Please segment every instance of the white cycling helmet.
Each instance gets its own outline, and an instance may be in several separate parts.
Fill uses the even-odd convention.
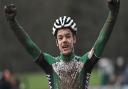
[[[52,27],[53,32],[52,32],[54,36],[55,36],[58,30],[58,29],[63,28],[70,28],[75,34],[77,30],[76,24],[73,20],[73,19],[70,18],[72,17],[62,16],[64,17],[60,17],[57,19],[56,20],[54,23],[53,29]]]

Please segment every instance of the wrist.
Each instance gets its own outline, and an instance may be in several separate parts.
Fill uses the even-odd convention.
[[[116,18],[118,16],[118,12],[114,11],[110,11],[109,14],[111,17],[112,18]]]
[[[7,21],[10,22],[15,22],[15,18],[9,17],[7,17]]]
[[[116,20],[118,14],[114,14],[110,11],[108,15],[107,22],[111,23]]]

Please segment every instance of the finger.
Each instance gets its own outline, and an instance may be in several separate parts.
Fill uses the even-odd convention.
[[[116,5],[119,6],[120,2],[120,0],[116,0]]]
[[[114,2],[114,0],[108,0],[106,1],[110,4],[113,4]]]
[[[119,9],[120,6],[120,0],[117,0],[117,5]]]
[[[14,5],[8,5],[10,6],[5,6],[5,13],[9,14],[16,13],[16,9]]]
[[[117,3],[120,3],[120,0],[116,0]]]
[[[5,5],[5,8],[15,8],[15,5],[13,4],[9,4],[11,5]]]
[[[111,3],[113,1],[111,0],[107,0],[108,3]]]
[[[10,4],[10,7],[15,8],[15,5],[14,4]]]
[[[118,6],[119,0],[112,0],[111,4],[112,4],[116,6]]]
[[[120,0],[116,0],[115,7],[117,12],[119,12],[120,4]]]
[[[10,8],[15,8],[15,5],[13,4],[11,4],[7,7]]]

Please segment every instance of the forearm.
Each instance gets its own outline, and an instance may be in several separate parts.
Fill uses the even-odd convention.
[[[16,19],[12,20],[8,20],[10,26],[13,31],[20,42],[25,48],[28,52],[31,56],[32,54],[32,56],[35,60],[39,55],[41,51],[38,47],[31,39],[27,33],[25,31],[18,23]]]
[[[100,57],[108,40],[109,39],[115,23],[116,22],[117,14],[112,14],[111,11],[110,11],[106,21],[101,31],[100,32],[99,36],[95,43],[93,47],[94,49],[94,54],[98,57]]]

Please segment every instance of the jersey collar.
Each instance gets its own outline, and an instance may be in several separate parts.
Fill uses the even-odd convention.
[[[74,59],[75,55],[74,53],[73,53],[69,55],[63,55],[61,52],[60,56],[61,60],[65,61],[69,61]]]

